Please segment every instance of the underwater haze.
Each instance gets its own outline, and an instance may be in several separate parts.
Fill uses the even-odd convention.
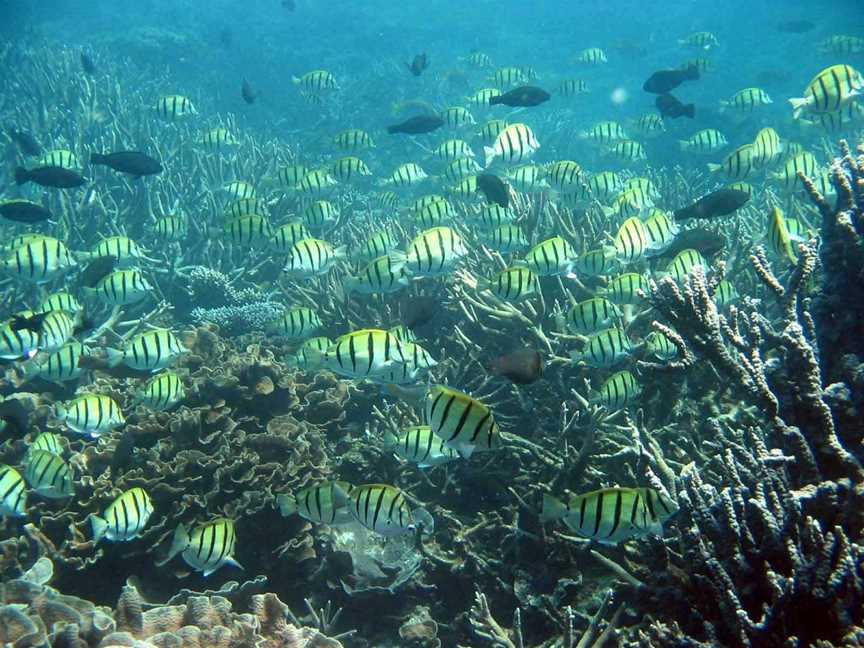
[[[412,2],[295,0],[86,2],[0,1],[0,431],[0,644],[19,647],[517,648],[854,646],[864,642],[864,11],[856,0],[808,2]]]

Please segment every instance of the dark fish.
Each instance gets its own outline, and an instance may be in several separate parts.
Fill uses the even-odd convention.
[[[689,206],[676,210],[674,214],[676,221],[681,221],[694,218],[713,218],[731,214],[749,201],[750,197],[749,193],[735,189],[723,188],[705,195]]]
[[[12,331],[28,330],[37,333],[41,333],[43,322],[47,314],[48,313],[39,313],[26,316],[16,315],[10,320],[8,324]]]
[[[428,68],[429,62],[426,53],[415,55],[411,64],[407,64],[409,69],[414,76],[420,76],[424,70]]]
[[[441,304],[439,300],[429,296],[423,295],[412,295],[404,299],[401,305],[402,316],[401,321],[408,328],[412,330],[425,324],[432,320],[441,309]]]
[[[647,79],[643,85],[643,90],[650,93],[657,94],[665,94],[676,88],[683,82],[689,80],[698,80],[700,77],[698,69],[694,66],[690,66],[684,70],[662,70],[654,73]]]
[[[95,165],[104,165],[109,167],[116,171],[136,176],[154,175],[162,172],[163,168],[161,164],[153,158],[143,153],[135,151],[121,151],[105,154],[101,154],[95,153],[91,155],[90,162]]]
[[[83,185],[87,180],[76,171],[62,167],[46,166],[28,170],[22,167],[16,168],[14,173],[16,184],[21,185],[29,182],[33,182],[42,186],[56,188],[73,188]]]
[[[531,107],[539,105],[550,99],[550,94],[541,88],[532,86],[522,86],[513,89],[503,94],[490,99],[490,105],[495,105],[499,104],[514,107]]]
[[[508,185],[495,175],[489,174],[479,174],[476,179],[478,191],[481,191],[487,199],[487,203],[496,203],[503,208],[509,207],[509,189]]]
[[[655,105],[663,117],[668,117],[673,119],[686,116],[692,119],[695,117],[695,108],[694,104],[683,104],[671,94],[666,93],[658,96],[655,101]]]
[[[258,94],[247,80],[244,77],[241,89],[241,95],[244,100],[247,104],[253,104],[257,98]]]
[[[544,364],[542,355],[534,349],[528,348],[523,348],[498,357],[489,363],[488,369],[495,375],[504,377],[516,384],[532,384],[542,376]]]
[[[41,205],[32,201],[21,199],[14,199],[0,202],[0,216],[12,221],[24,223],[33,223],[43,221],[49,219],[51,215],[50,211]]]
[[[419,115],[408,119],[398,124],[388,126],[387,131],[391,134],[401,133],[410,134],[420,134],[432,132],[443,126],[444,122],[438,115]]]
[[[9,137],[13,140],[23,154],[30,156],[36,156],[42,154],[42,148],[40,144],[33,135],[23,131],[19,131],[11,128],[8,132]]]
[[[708,258],[714,257],[726,247],[726,240],[723,234],[704,228],[683,229],[678,233],[670,246],[657,255],[658,258],[672,258],[680,252],[686,249],[695,249]]]
[[[94,288],[102,278],[114,271],[117,262],[116,257],[99,257],[91,262],[79,273],[78,278],[80,285],[90,288]]]
[[[788,21],[782,22],[777,25],[778,31],[782,32],[799,34],[808,32],[815,28],[815,24],[807,20],[792,20]]]
[[[97,69],[95,64],[91,57],[86,53],[82,51],[80,54],[80,60],[83,71],[87,74],[92,76],[97,73]]]

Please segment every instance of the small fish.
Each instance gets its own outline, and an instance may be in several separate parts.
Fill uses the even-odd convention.
[[[405,272],[406,259],[404,254],[397,252],[392,252],[372,260],[355,275],[344,280],[343,287],[346,294],[357,292],[364,294],[384,294],[398,291],[410,284],[410,280]]]
[[[313,335],[322,328],[323,324],[318,313],[309,307],[301,306],[295,306],[285,310],[279,318],[267,326],[268,332],[294,339],[302,339]]]
[[[143,488],[135,487],[122,493],[106,508],[102,516],[91,515],[90,519],[93,535],[93,541],[97,543],[103,538],[116,542],[133,540],[140,536],[147,524],[154,510],[153,502],[148,494]]]
[[[73,477],[71,470],[62,457],[45,450],[36,450],[28,454],[25,478],[31,489],[39,495],[52,499],[64,499],[70,497],[74,494]]]
[[[18,471],[11,466],[0,464],[0,516],[17,517],[22,517],[26,516],[27,492],[25,481]]]
[[[569,310],[566,317],[568,328],[577,334],[588,335],[610,327],[618,323],[622,316],[621,310],[612,302],[601,297],[594,297],[574,304]]]
[[[660,360],[667,361],[675,358],[679,352],[678,347],[665,335],[657,331],[652,331],[645,339],[647,352]],[[715,302],[716,300],[716,292],[715,294]]]
[[[329,338],[325,336],[316,336],[304,340],[297,352],[293,357],[289,358],[291,365],[307,371],[318,368],[321,364],[321,360],[325,352],[333,345],[333,341]]]
[[[595,540],[602,544],[615,545],[623,541],[653,535],[662,535],[662,524],[676,512],[678,507],[673,501],[651,488],[614,488],[602,489],[573,497],[566,503],[544,493],[541,521],[545,522],[562,519],[569,528],[582,537]]]
[[[406,64],[410,72],[415,76],[420,76],[424,70],[428,69],[429,63],[428,56],[424,53],[415,56],[410,64]]]
[[[698,266],[705,270],[709,269],[709,264],[699,251],[694,249],[684,249],[675,255],[666,267],[664,272],[670,276],[679,283],[692,272],[693,269]]]
[[[87,181],[78,171],[57,166],[43,166],[30,169],[22,167],[17,167],[14,172],[15,182],[19,185],[25,184],[31,182],[45,187],[66,189],[79,187]]]
[[[729,99],[720,102],[721,110],[729,108],[734,108],[742,112],[748,113],[752,113],[759,107],[773,103],[772,99],[763,89],[756,87],[749,87],[737,92]]]
[[[365,484],[354,487],[348,494],[349,500],[348,508],[354,519],[367,529],[386,536],[395,536],[413,532],[415,528],[413,516],[404,494],[397,487],[381,484]]]
[[[105,154],[91,153],[90,163],[96,165],[104,165],[116,171],[128,174],[137,177],[159,174],[163,171],[162,165],[155,159],[143,153],[135,151],[121,151]]]
[[[437,385],[430,388],[425,399],[425,418],[435,434],[444,439],[446,446],[455,450],[464,458],[469,458],[476,451],[496,450],[501,445],[500,430],[489,407],[480,401],[464,393],[443,385]]]
[[[244,78],[242,82],[241,89],[241,96],[246,103],[250,105],[255,103],[258,96],[258,92],[256,91],[248,80]]]
[[[321,358],[322,365],[337,374],[351,378],[364,378],[383,374],[393,369],[395,364],[404,364],[406,359],[401,345],[390,332],[379,329],[363,329],[340,336]]]
[[[477,189],[483,193],[488,203],[495,203],[506,209],[509,207],[510,197],[510,190],[507,184],[498,177],[494,175],[485,173],[477,176]]]
[[[444,125],[444,120],[440,117],[436,115],[419,115],[410,118],[398,124],[391,125],[387,127],[387,133],[394,134],[400,133],[413,135],[418,134],[430,133],[440,128]]]
[[[26,199],[12,199],[0,201],[0,216],[11,221],[30,224],[47,220],[51,218],[51,212],[40,204]]]
[[[756,166],[755,162],[756,152],[753,144],[744,144],[728,154],[721,164],[707,163],[708,170],[713,173],[723,172],[729,179],[742,180],[749,176]]]
[[[733,189],[722,188],[700,198],[690,205],[674,211],[675,221],[681,221],[696,218],[715,218],[732,214],[750,200],[750,195],[745,192]]]
[[[142,404],[156,411],[166,411],[172,408],[186,397],[182,380],[175,372],[165,371],[154,376],[136,393],[135,400],[136,404]]]
[[[132,304],[140,301],[152,293],[154,289],[152,285],[139,270],[117,270],[106,275],[98,281],[95,287],[82,287],[82,294],[97,298],[104,303],[113,306],[123,306]]]
[[[71,401],[55,405],[54,413],[57,419],[63,422],[71,429],[80,434],[86,434],[96,438],[112,430],[125,424],[125,419],[119,406],[111,397],[100,394],[83,393]]]
[[[36,378],[60,384],[64,382],[70,382],[78,379],[82,374],[83,370],[80,364],[81,357],[88,357],[92,354],[89,348],[78,342],[73,341],[64,345],[56,351],[44,357],[41,356],[26,364],[23,369],[24,379],[29,380]],[[2,329],[0,329],[0,336],[2,336]]]
[[[227,564],[242,569],[244,568],[232,557],[236,546],[236,533],[233,521],[225,518],[219,518],[193,528],[191,534],[184,524],[179,525],[175,532],[170,550],[168,554],[168,560],[180,553],[187,564],[194,569],[202,572],[205,577]]]
[[[440,226],[423,231],[412,240],[406,249],[406,267],[411,277],[432,277],[445,275],[452,271],[462,258],[468,254],[468,250],[462,238],[455,230],[445,226]]]
[[[398,434],[387,431],[383,439],[384,447],[393,450],[397,456],[411,463],[417,464],[419,468],[428,468],[451,462],[460,458],[458,453],[445,445],[444,439],[434,434],[430,426],[418,425],[400,430]]]
[[[655,105],[662,116],[674,119],[685,116],[691,119],[695,118],[695,104],[684,104],[675,97],[669,93],[659,94],[655,101]]]
[[[328,71],[324,70],[315,70],[305,74],[301,77],[292,77],[292,81],[294,85],[298,85],[304,91],[312,96],[316,96],[322,93],[339,90],[338,84],[334,75]]]
[[[21,131],[16,129],[9,129],[7,133],[9,137],[18,147],[22,154],[29,156],[38,156],[42,154],[42,147],[38,140],[31,134],[25,131]]]
[[[287,263],[285,267],[285,272],[291,275],[299,277],[312,277],[326,274],[337,261],[347,255],[344,246],[335,248],[325,241],[315,238],[307,238],[299,241],[290,248]]]
[[[589,397],[589,403],[600,404],[610,410],[618,410],[624,408],[635,400],[641,392],[641,387],[630,371],[624,370],[613,374],[606,379],[598,390]]]
[[[685,69],[662,70],[654,73],[643,83],[643,91],[654,94],[663,95],[678,87],[682,83],[689,80],[698,80],[700,77],[699,71],[694,65]]]
[[[5,360],[10,360],[29,359],[34,357],[39,349],[39,333],[26,328],[22,329],[16,329],[10,322],[0,325],[0,359]]]
[[[288,517],[297,514],[305,519],[315,523],[336,526],[347,524],[355,520],[348,509],[349,500],[348,494],[353,487],[349,483],[342,481],[325,481],[299,490],[293,493],[277,495],[276,502],[283,517]]]
[[[183,354],[187,351],[178,338],[169,329],[154,329],[135,335],[127,341],[122,351],[106,348],[109,366],[114,367],[123,364],[131,369],[142,371],[149,371],[154,373],[171,365]]]
[[[156,113],[165,120],[174,121],[186,118],[192,115],[196,115],[197,111],[191,101],[186,97],[179,95],[168,95],[159,98],[156,103],[154,108]]]
[[[547,92],[539,87],[531,86],[520,86],[502,94],[490,98],[489,105],[503,105],[511,107],[532,107],[537,106],[549,100],[552,96]]]
[[[793,98],[789,100],[793,108],[793,118],[798,119],[804,111],[815,114],[823,114],[836,112],[849,103],[864,93],[864,76],[857,70],[848,65],[838,64],[827,68],[818,73],[810,82],[805,89],[803,98]]]
[[[87,74],[91,76],[95,75],[97,72],[97,68],[92,58],[85,52],[83,50],[80,54],[80,60],[83,71]]]
[[[534,383],[542,377],[544,366],[543,356],[537,350],[530,348],[522,348],[497,357],[489,363],[488,368],[493,375],[505,377],[513,383],[522,385]]]
[[[678,44],[690,47],[703,49],[707,50],[720,44],[715,35],[711,32],[705,31],[700,31],[678,40]]]
[[[0,269],[11,275],[40,284],[45,283],[61,275],[78,265],[67,246],[60,240],[54,238],[39,235],[17,245],[8,252],[5,257],[0,257]]]
[[[686,140],[679,140],[679,145],[682,151],[705,153],[710,153],[725,147],[729,143],[726,137],[719,131],[715,129],[702,129]]]
[[[526,255],[524,259],[526,265],[539,276],[567,275],[571,273],[578,255],[572,245],[560,236],[554,236],[535,245]]]
[[[360,129],[348,129],[336,135],[333,140],[333,144],[341,150],[348,152],[354,152],[376,147],[374,141],[370,135],[365,131]]]
[[[637,272],[629,272],[613,276],[600,292],[601,295],[618,305],[633,304],[638,304],[641,300],[639,293],[648,291],[648,283],[644,275]]]
[[[530,157],[540,148],[540,144],[530,127],[522,123],[509,124],[497,137],[493,147],[484,147],[485,167],[488,168],[495,159],[499,158],[506,163],[517,163]]]
[[[593,65],[603,64],[609,62],[605,53],[601,48],[595,47],[582,50],[576,57],[574,62]]]
[[[28,448],[28,454],[40,450],[49,452],[58,456],[62,456],[64,452],[63,442],[61,436],[50,432],[42,432],[31,442]]]
[[[597,368],[607,368],[615,366],[630,356],[632,350],[632,346],[625,332],[616,326],[588,335],[582,350],[578,352],[572,352],[571,357],[574,362],[583,362],[589,366]]]
[[[609,144],[613,142],[627,138],[628,136],[626,131],[622,125],[616,121],[602,121],[594,124],[590,129],[579,133],[579,137],[585,139],[589,139],[595,143],[600,144]]]

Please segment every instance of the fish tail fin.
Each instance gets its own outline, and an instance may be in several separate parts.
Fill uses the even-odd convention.
[[[793,119],[799,119],[804,109],[807,104],[807,100],[804,98],[790,98],[789,101],[793,109]]]
[[[283,517],[289,517],[298,511],[295,497],[290,494],[281,494],[276,496],[276,502]]]
[[[382,444],[387,448],[390,448],[394,446],[398,443],[398,437],[391,431],[389,430],[384,433],[382,440]]]
[[[560,500],[549,494],[544,494],[540,518],[541,522],[546,522],[561,519],[566,515],[568,510],[566,505]]]
[[[104,536],[109,526],[108,522],[103,518],[92,514],[90,518],[94,543],[98,543]]]
[[[100,165],[105,163],[105,155],[98,153],[92,153],[90,157],[90,163],[96,165]]]
[[[709,172],[714,173],[718,172],[722,168],[721,164],[712,163],[708,163],[707,166]]]
[[[170,560],[179,553],[186,549],[190,542],[190,539],[187,528],[182,522],[175,531],[170,549],[166,560]]]
[[[292,76],[291,78],[292,82],[294,85],[298,85],[301,83],[301,79],[295,76]]]
[[[23,167],[17,167],[14,171],[14,175],[15,181],[17,185],[21,185],[29,182],[30,178],[28,170]]]
[[[484,147],[484,151],[485,161],[484,168],[488,168],[491,164],[495,157],[495,149],[492,147]]]
[[[682,151],[687,151],[689,147],[689,142],[685,140],[678,140],[679,149]]]

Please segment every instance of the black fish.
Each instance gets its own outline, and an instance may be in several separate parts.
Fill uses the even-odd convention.
[[[674,214],[676,221],[681,221],[694,218],[714,218],[731,214],[749,201],[750,197],[749,193],[735,189],[723,188],[705,195],[689,206],[676,210]]]
[[[73,188],[83,185],[87,180],[76,171],[62,167],[46,166],[28,170],[22,167],[16,168],[14,173],[16,184],[21,185],[29,182],[33,182],[42,186],[56,188]]]
[[[496,203],[503,208],[509,207],[509,189],[508,185],[495,175],[489,174],[481,174],[476,177],[477,190],[482,192],[486,198],[488,203]]]
[[[683,104],[671,94],[666,93],[658,96],[655,101],[655,104],[662,116],[674,119],[679,117],[686,116],[692,119],[695,118],[695,108],[694,104]]]
[[[136,176],[154,175],[162,172],[163,168],[161,164],[153,158],[143,153],[135,151],[122,151],[105,154],[100,154],[96,153],[92,154],[90,160],[91,164],[108,166],[116,171]]]
[[[408,68],[414,76],[420,76],[424,70],[428,68],[429,62],[426,53],[415,55],[411,64],[407,64]]]
[[[23,131],[19,131],[11,128],[8,132],[9,137],[13,140],[23,154],[30,156],[36,156],[42,154],[42,148],[40,144],[33,135]]]
[[[689,80],[698,80],[700,77],[698,68],[694,66],[690,66],[684,70],[664,70],[656,72],[649,77],[643,85],[643,90],[650,93],[657,94],[665,94],[676,88],[683,82]]]
[[[51,215],[50,211],[41,205],[32,201],[21,199],[15,199],[6,201],[0,202],[0,216],[12,221],[24,223],[33,223],[43,221],[49,219]]]
[[[80,60],[83,71],[87,74],[91,76],[95,75],[97,73],[97,69],[95,64],[91,57],[86,53],[82,51],[80,54]]]
[[[531,107],[539,105],[550,99],[550,94],[541,88],[532,86],[520,86],[509,91],[503,94],[490,99],[490,105],[496,105],[500,104],[512,107]]]
[[[425,295],[414,295],[403,298],[400,309],[402,315],[401,322],[409,329],[413,329],[421,327],[429,322],[440,312],[442,307],[440,301],[433,297]]]
[[[78,280],[81,286],[90,288],[94,288],[102,278],[114,271],[117,264],[117,257],[99,257],[88,264],[78,275]]]
[[[244,100],[247,104],[253,104],[257,98],[258,94],[253,88],[249,82],[244,78],[241,88],[241,95]]]
[[[444,122],[438,115],[419,115],[408,119],[398,124],[388,126],[387,131],[391,134],[401,133],[410,134],[420,134],[432,132],[443,126]]]
[[[494,359],[487,368],[495,375],[504,377],[516,384],[530,384],[538,380],[542,375],[544,367],[543,356],[533,348],[522,348]]]
[[[697,228],[681,230],[676,236],[671,245],[658,254],[656,258],[672,258],[680,252],[686,249],[695,249],[707,258],[714,257],[726,247],[726,239],[722,234],[705,228]]]
[[[792,20],[788,21],[782,22],[777,25],[778,32],[793,33],[798,34],[805,33],[811,30],[815,27],[815,24],[807,20]]]

